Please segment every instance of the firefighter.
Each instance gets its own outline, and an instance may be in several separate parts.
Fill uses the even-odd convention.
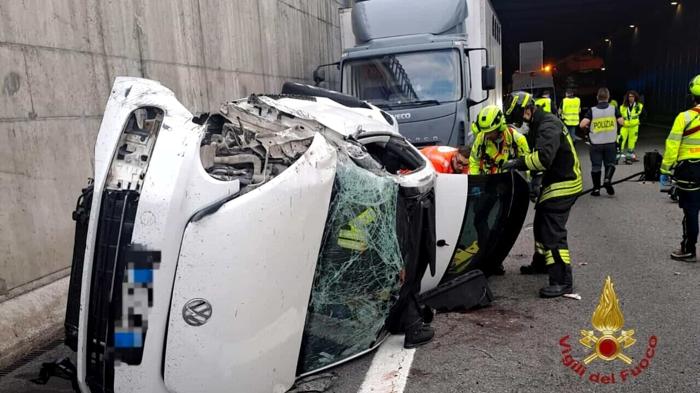
[[[581,129],[589,129],[588,135],[590,142],[590,158],[592,165],[591,173],[593,185],[592,196],[600,196],[602,168],[604,163],[605,169],[605,176],[603,185],[608,195],[614,195],[614,189],[612,185],[612,178],[615,171],[616,152],[616,143],[618,135],[618,125],[623,125],[623,120],[619,111],[608,103],[610,95],[608,88],[599,88],[597,95],[598,105],[588,110],[580,124]]]
[[[544,111],[550,113],[557,113],[556,107],[553,101],[550,96],[550,90],[544,90],[540,98],[535,101],[535,105]]]
[[[477,129],[475,141],[472,148],[469,160],[469,174],[474,175],[488,175],[501,173],[503,164],[511,159],[525,156],[529,151],[526,138],[520,133],[506,125],[505,118],[500,108],[494,105],[490,105],[485,107],[479,112],[475,124]],[[488,216],[498,200],[498,194],[483,193],[478,197],[475,207],[474,224],[477,231],[479,249],[486,250],[490,232]],[[506,274],[502,264],[492,267],[488,273],[498,275]]]
[[[684,213],[683,226],[683,235],[680,249],[671,253],[671,259],[688,262],[696,262],[696,245],[698,234],[698,215],[700,211],[700,150],[698,146],[700,142],[700,74],[690,81],[690,92],[693,97],[694,107],[679,114],[676,118],[669,135],[666,140],[661,170],[661,185],[670,185],[670,175],[674,176],[677,184],[679,204]]]
[[[562,296],[573,292],[573,280],[570,257],[567,240],[566,224],[572,207],[583,188],[580,165],[573,141],[564,125],[557,117],[538,108],[535,104],[531,95],[525,92],[512,92],[506,99],[505,105],[508,122],[518,125],[524,122],[530,123],[527,138],[531,151],[527,156],[510,160],[503,165],[503,169],[543,171],[542,188],[536,203],[534,223],[535,251],[531,265],[521,267],[521,273],[526,274],[541,273],[545,268],[549,276],[549,284],[540,290],[540,296],[547,298]]]
[[[470,149],[466,146],[453,147],[447,146],[431,146],[420,149],[420,152],[429,159],[437,173],[462,174],[467,174],[469,170],[469,161]]]
[[[576,136],[576,128],[579,124],[579,120],[581,109],[581,102],[580,98],[574,96],[574,93],[572,89],[567,89],[565,93],[565,97],[562,101],[559,111],[560,116],[567,128],[569,133],[575,141],[581,139]]]
[[[621,153],[625,159],[625,163],[630,164],[638,160],[634,151],[638,137],[638,133],[640,122],[640,116],[643,110],[644,105],[639,100],[639,94],[635,91],[631,89],[626,95],[620,111],[624,120],[624,124],[620,132],[621,138]]]
[[[529,153],[529,149],[526,138],[513,128],[507,126],[501,109],[494,105],[490,105],[483,108],[477,116],[476,124],[479,131],[473,144],[469,158],[469,174],[494,174],[502,172],[501,166],[510,159],[524,156]]]

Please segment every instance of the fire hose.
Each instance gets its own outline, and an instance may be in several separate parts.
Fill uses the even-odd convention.
[[[615,185],[623,182],[628,181],[636,177],[640,177],[637,181],[641,180],[641,175],[642,177],[645,173],[646,172],[643,171],[636,173],[615,181],[611,183],[611,185]],[[586,190],[585,190],[579,195],[582,196],[591,193],[594,189],[595,188],[591,188]]]

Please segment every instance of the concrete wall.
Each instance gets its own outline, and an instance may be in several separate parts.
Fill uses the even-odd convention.
[[[158,80],[173,90],[184,105],[194,112],[216,109],[221,102],[256,92],[278,92],[284,80],[310,81],[315,65],[336,61],[340,54],[340,33],[338,25],[338,1],[327,0],[0,0],[0,302],[66,275],[72,254],[73,224],[70,217],[81,188],[92,173],[93,147],[104,106],[114,78],[121,75],[140,76]]]

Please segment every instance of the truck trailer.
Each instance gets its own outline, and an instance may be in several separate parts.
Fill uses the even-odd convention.
[[[491,104],[502,105],[501,24],[489,0],[368,0],[356,2],[352,8],[351,24],[356,45],[344,49],[338,65],[340,72],[340,87],[342,92],[367,101],[392,114],[398,120],[400,132],[415,146],[471,144],[472,137],[469,125],[483,106]],[[347,11],[341,11],[341,30],[347,31]],[[318,68],[314,76],[318,83],[325,78]]]

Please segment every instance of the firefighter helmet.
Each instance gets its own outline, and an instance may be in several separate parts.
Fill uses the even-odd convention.
[[[488,105],[481,109],[478,114],[476,124],[480,132],[488,133],[494,131],[498,130],[502,130],[505,126],[505,119],[503,114],[501,110],[498,106],[494,105]]]
[[[506,113],[505,111],[506,120],[509,124],[513,124],[519,127],[522,125],[524,112],[526,108],[534,106],[534,101],[531,94],[521,91],[519,91],[510,93],[506,98],[505,103]]]

